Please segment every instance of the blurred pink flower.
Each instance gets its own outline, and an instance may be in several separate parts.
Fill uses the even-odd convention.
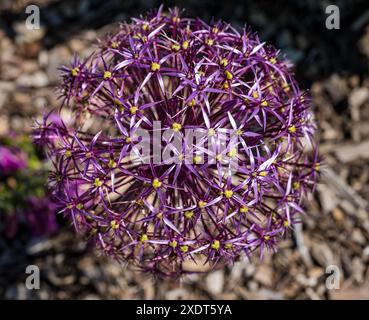
[[[23,169],[27,166],[27,157],[25,153],[17,149],[16,149],[0,146],[0,175],[4,175],[3,176],[12,174],[17,171]]]

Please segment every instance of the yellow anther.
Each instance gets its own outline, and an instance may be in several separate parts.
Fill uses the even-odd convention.
[[[198,202],[198,206],[201,210],[202,209],[207,205],[207,202],[201,200]]]
[[[273,93],[274,91],[273,85],[269,82],[266,83],[266,84],[269,91],[269,92]]]
[[[205,42],[208,46],[212,46],[214,44],[214,40],[210,38],[209,38],[205,40]]]
[[[144,202],[142,198],[137,200],[136,199],[135,203],[140,206],[143,206],[144,204]]]
[[[169,242],[169,244],[172,248],[176,248],[178,244],[179,243],[175,240],[171,240],[173,241]]]
[[[191,219],[193,216],[194,212],[192,210],[190,211],[186,211],[184,214],[184,215],[187,219]]]
[[[77,66],[75,69],[74,67],[71,71],[72,76],[75,76],[73,77],[77,76],[80,70]]]
[[[262,102],[261,101],[261,106],[264,107],[268,106],[268,103],[264,98]]]
[[[182,44],[182,48],[185,50],[188,48],[189,44],[189,43],[186,39]]]
[[[270,236],[268,235],[266,235],[263,237],[265,241],[266,241],[270,240]]]
[[[314,169],[317,171],[321,170],[320,169],[320,163],[316,163],[314,166]]]
[[[215,158],[219,163],[222,159],[222,155],[221,154],[217,154]]]
[[[293,125],[291,125],[291,127],[290,125],[288,129],[289,133],[295,133],[296,131],[296,127]]]
[[[70,150],[66,150],[64,154],[64,155],[66,158],[70,158],[72,156],[72,152]]]
[[[179,44],[172,44],[171,47],[172,50],[175,51],[179,51],[181,47]]]
[[[114,220],[113,219],[110,223],[110,225],[112,229],[116,229],[119,228],[119,222],[118,222]]]
[[[241,136],[243,133],[244,132],[240,129],[237,129],[236,131],[236,135]]]
[[[184,155],[183,154],[179,154],[178,157],[178,158],[179,161],[183,161],[184,159]]]
[[[142,28],[145,32],[146,31],[149,29],[149,25],[146,21],[144,24],[143,22]]]
[[[219,63],[221,66],[226,67],[228,64],[228,60],[226,58],[222,58]]]
[[[172,19],[172,22],[175,23],[179,23],[180,22],[180,18],[176,16],[175,15]]]
[[[110,159],[109,162],[108,166],[111,168],[116,168],[117,167],[117,163],[112,159]]]
[[[223,89],[225,89],[225,90],[229,89],[229,85],[228,82],[224,82],[223,85]]]
[[[160,70],[160,64],[156,62],[152,62],[151,65],[151,71],[154,72]]]
[[[227,249],[231,249],[233,246],[233,244],[231,243],[227,243],[223,246]]]
[[[208,131],[208,136],[211,137],[215,135],[216,133],[215,129],[214,128],[210,128]]]
[[[220,242],[218,240],[214,240],[211,245],[211,248],[217,250],[220,248]]]
[[[137,113],[138,109],[139,108],[135,106],[131,106],[133,107],[130,107],[130,112],[133,116],[134,115]]]
[[[225,75],[227,79],[228,80],[232,80],[233,78],[233,76],[231,72],[227,70],[225,71]]]
[[[259,176],[263,177],[267,176],[268,172],[266,171],[261,171],[260,173],[259,171]]]
[[[125,143],[130,143],[132,141],[131,137],[126,137],[125,141],[127,142]]]
[[[285,220],[283,223],[284,227],[288,227],[290,224],[288,220]]]
[[[213,27],[212,29],[212,33],[217,34],[219,31],[220,30],[216,27]]]
[[[117,42],[113,41],[111,44],[111,48],[116,49],[120,46],[119,45]]]
[[[97,187],[101,187],[103,183],[102,182],[99,178],[95,178],[94,182],[94,186]]]
[[[114,104],[120,107],[122,106],[122,104],[120,100],[118,99],[114,99]]]
[[[283,89],[286,93],[290,91],[290,86],[286,83],[284,83],[282,87]]]
[[[176,122],[172,124],[172,127],[173,131],[177,132],[181,130],[182,129],[182,125],[178,123],[177,124]]]
[[[192,99],[188,104],[189,107],[192,107],[196,105],[196,103],[195,99]]]
[[[229,199],[230,198],[233,196],[233,191],[231,190],[225,190],[224,192],[224,196]]]
[[[227,154],[228,157],[230,158],[234,158],[237,154],[237,150],[236,148],[232,148]]]
[[[103,77],[105,80],[110,79],[112,77],[112,73],[109,71],[105,71]]]
[[[249,210],[249,208],[245,206],[242,206],[240,209],[240,213],[247,213]]]
[[[144,242],[148,241],[148,236],[146,234],[142,234],[140,238],[140,242]]]
[[[273,64],[276,64],[277,61],[276,58],[273,57],[268,60]]]
[[[298,182],[294,182],[293,185],[293,189],[296,190],[300,188],[300,183]]]
[[[84,208],[83,204],[79,203],[76,205],[76,207],[78,210],[82,210]]]
[[[189,248],[188,247],[187,245],[184,245],[180,247],[180,249],[183,253],[187,253]]]
[[[159,181],[159,179],[155,178],[152,183],[152,186],[156,189],[161,187],[162,183],[163,182]]]
[[[196,155],[193,159],[194,163],[197,164],[201,164],[202,162],[202,157],[200,155]]]
[[[257,91],[253,91],[252,96],[254,99],[258,99],[259,97],[259,95]]]

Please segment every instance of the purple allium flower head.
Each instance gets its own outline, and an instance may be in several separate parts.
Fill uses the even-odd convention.
[[[164,15],[160,9],[146,17],[135,18],[131,24],[123,24],[120,30],[103,42],[99,51],[83,61],[75,58],[71,67],[62,67],[61,94],[63,98],[63,109],[73,113],[74,123],[53,122],[46,116],[35,133],[36,140],[46,145],[54,166],[50,182],[63,213],[70,217],[76,229],[88,235],[108,254],[121,261],[130,261],[145,270],[161,275],[185,273],[184,261],[208,262],[212,265],[233,262],[243,255],[250,256],[257,248],[262,256],[266,249],[276,250],[279,239],[290,229],[304,211],[300,204],[305,194],[313,189],[319,169],[312,116],[309,110],[309,97],[300,90],[291,73],[291,67],[274,48],[259,40],[258,36],[245,27],[240,33],[224,21],[209,25],[199,19],[182,18],[177,8]],[[166,149],[172,136],[183,138],[179,149],[172,149],[170,161],[154,161],[156,154],[150,152],[145,162],[137,152],[136,145],[145,141],[149,143],[143,149]],[[199,144],[190,142],[185,137],[186,129],[202,133]],[[167,138],[159,139],[154,135],[158,133],[170,132]],[[138,133],[141,129],[150,134],[148,138]],[[220,137],[223,133],[226,137],[222,145]]]
[[[27,165],[27,158],[26,154],[20,151],[19,149],[0,146],[0,176],[6,176],[14,173],[19,170],[24,169]]]

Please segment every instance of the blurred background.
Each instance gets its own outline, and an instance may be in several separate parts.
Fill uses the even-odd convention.
[[[368,0],[334,1],[219,1],[204,0],[172,1],[118,0],[32,0],[0,0],[0,144],[15,145],[18,151],[23,148],[28,162],[16,170],[15,178],[0,181],[0,248],[0,298],[5,299],[369,299],[369,218],[368,214],[369,184],[369,6]],[[304,223],[295,229],[291,238],[283,241],[277,254],[269,254],[260,262],[255,254],[254,260],[237,262],[234,266],[207,274],[196,274],[177,280],[158,281],[103,257],[75,234],[71,227],[61,221],[46,220],[41,229],[37,222],[37,212],[53,212],[52,204],[47,202],[47,194],[33,194],[39,187],[39,181],[23,190],[18,188],[44,173],[42,161],[27,141],[33,119],[44,111],[59,106],[54,89],[58,79],[58,66],[69,63],[74,53],[85,57],[94,50],[97,38],[116,29],[119,22],[141,14],[162,3],[166,8],[176,6],[187,9],[185,15],[193,17],[198,16],[210,22],[212,18],[221,18],[240,28],[246,23],[259,33],[262,40],[274,44],[296,65],[295,74],[302,87],[310,91],[318,125],[317,138],[320,142],[320,152],[325,160],[322,178],[315,194],[306,203],[308,215],[302,219]],[[40,268],[41,290],[27,290],[24,284],[26,267],[33,264]],[[25,9],[31,3],[40,7],[41,25],[40,30],[27,30]],[[340,8],[340,30],[328,30],[325,26],[327,15],[324,10],[331,3]],[[340,289],[330,290],[326,287],[327,269],[331,264],[338,267]],[[12,217],[10,235],[7,231],[9,221],[4,218],[4,211],[14,208]],[[15,199],[1,193],[5,190],[18,190]],[[22,225],[27,221],[30,231]]]

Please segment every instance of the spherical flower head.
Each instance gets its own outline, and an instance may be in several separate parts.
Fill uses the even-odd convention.
[[[117,33],[107,38],[99,51],[84,61],[75,59],[70,67],[63,67],[60,87],[64,107],[74,114],[74,121],[68,125],[45,118],[34,137],[46,145],[54,167],[50,182],[63,213],[70,218],[76,229],[95,241],[105,253],[120,261],[127,261],[157,275],[179,275],[185,272],[187,261],[205,261],[213,266],[234,262],[244,255],[250,256],[256,249],[262,256],[266,250],[276,250],[279,239],[287,233],[303,212],[302,201],[305,195],[314,188],[319,169],[312,116],[309,110],[309,98],[299,87],[291,73],[291,65],[279,55],[279,51],[259,40],[258,36],[247,28],[238,31],[222,21],[210,26],[201,20],[181,17],[177,8],[164,15],[161,10],[123,25]],[[188,138],[190,132],[201,135],[196,143]],[[173,141],[180,141],[175,149]]]

